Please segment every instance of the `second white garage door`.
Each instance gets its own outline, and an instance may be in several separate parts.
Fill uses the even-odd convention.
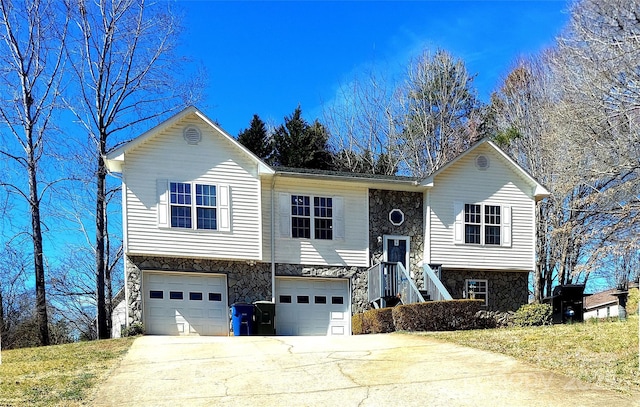
[[[222,275],[187,273],[172,273],[144,271],[143,276],[143,286],[144,300],[143,304],[145,329],[148,334],[171,335],[229,335],[227,289],[226,276]]]
[[[293,278],[276,277],[276,334],[281,335],[350,335],[350,305],[349,280],[342,279]]]

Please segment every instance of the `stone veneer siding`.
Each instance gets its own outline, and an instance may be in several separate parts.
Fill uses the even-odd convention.
[[[260,300],[271,300],[271,263],[256,263],[252,266],[245,261],[228,261],[186,258],[136,256],[125,256],[125,268],[127,276],[128,304],[128,314],[130,323],[142,322],[142,294],[141,289],[142,271],[193,272],[223,274],[227,276],[229,305],[238,302],[250,303]],[[366,274],[366,268],[352,267],[310,266],[287,264],[276,264],[276,276],[289,276],[335,278],[349,278],[352,295],[352,312],[361,312],[368,308],[367,299]]]
[[[384,250],[383,242],[378,243],[378,237],[382,238],[385,235],[410,236],[410,271],[414,272],[414,281],[419,289],[423,287],[423,281],[421,263],[423,259],[424,247],[424,227],[423,192],[411,192],[370,189],[369,194],[369,211],[370,227],[369,246],[372,266],[382,262]],[[389,219],[389,213],[394,209],[400,209],[404,214],[405,219],[403,224],[398,226],[393,225]]]
[[[442,269],[442,282],[453,298],[463,298],[463,292],[466,279],[476,279],[487,280],[488,298],[488,310],[497,311],[515,311],[523,305],[528,303],[528,272],[475,271],[473,270],[450,270]]]

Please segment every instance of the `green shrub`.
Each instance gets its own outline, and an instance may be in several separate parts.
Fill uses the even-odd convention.
[[[474,329],[479,325],[476,316],[482,305],[482,300],[450,300],[448,301],[436,301],[403,305],[392,308],[393,321],[396,330],[413,331],[440,331]]]
[[[352,317],[352,330],[353,334],[386,333],[395,331],[392,314],[392,308],[383,308],[379,309],[374,309],[368,310],[361,314],[357,314]]]
[[[533,303],[531,304],[525,304],[516,311],[514,318],[514,324],[521,327],[528,326],[533,326],[552,325],[552,317],[553,309],[550,304],[541,304]]]
[[[144,326],[142,323],[134,323],[127,327],[123,328],[121,334],[122,337],[126,337],[142,335],[145,333]]]

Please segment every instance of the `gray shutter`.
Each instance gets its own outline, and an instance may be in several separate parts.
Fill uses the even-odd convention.
[[[291,201],[290,194],[284,193],[279,193],[279,223],[280,237],[286,238],[291,237]]]
[[[454,244],[464,244],[464,204],[460,202],[454,202],[454,214],[455,218],[454,225]]]
[[[332,197],[333,205],[333,223],[332,221],[333,229],[333,239],[345,239],[345,229],[344,206],[344,199],[341,197]]]
[[[169,218],[169,197],[168,180],[164,179],[158,179],[157,182],[157,211],[158,227],[170,227]]]
[[[507,247],[512,247],[512,210],[511,206],[502,206],[501,220],[502,226],[501,240],[502,246]]]
[[[218,197],[217,195],[218,203],[218,214],[217,225],[219,231],[231,231],[231,206],[230,187],[227,185],[218,185]]]

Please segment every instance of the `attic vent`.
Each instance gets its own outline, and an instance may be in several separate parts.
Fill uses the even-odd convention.
[[[490,167],[489,166],[489,160],[487,156],[483,155],[478,155],[475,160],[476,167],[481,170],[485,170]]]
[[[197,145],[201,140],[202,139],[200,130],[197,127],[193,126],[189,126],[185,128],[183,132],[183,136],[186,142],[191,145]]]

